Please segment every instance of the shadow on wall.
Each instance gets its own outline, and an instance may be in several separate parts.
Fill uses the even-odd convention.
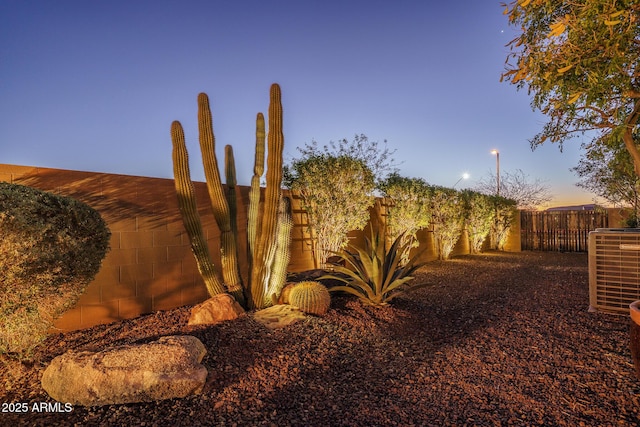
[[[135,221],[144,218],[145,224],[140,224],[142,228],[152,228],[164,225],[164,221],[167,216],[167,205],[164,197],[158,198],[158,191],[150,191],[154,183],[148,182],[154,178],[135,177],[38,168],[31,172],[14,178],[14,183],[28,186],[75,198],[86,203],[100,212],[103,217],[112,229],[134,229],[139,228]]]

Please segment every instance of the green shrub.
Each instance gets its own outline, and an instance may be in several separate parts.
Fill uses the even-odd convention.
[[[408,262],[410,249],[419,246],[416,233],[430,225],[431,217],[431,212],[429,204],[429,186],[423,179],[403,177],[396,173],[392,173],[380,184],[380,188],[389,204],[387,222],[389,237],[394,241],[398,236],[403,235],[401,243],[406,249],[402,256],[402,262]]]
[[[431,186],[431,222],[433,226],[433,233],[438,259],[448,259],[460,237],[463,228],[465,211],[463,201],[460,192],[453,189],[437,186]]]
[[[517,211],[517,202],[514,200],[499,196],[491,196],[491,199],[494,205],[496,214],[491,231],[492,246],[494,249],[503,250],[508,238],[511,225],[513,218]]]
[[[108,249],[110,233],[99,213],[87,205],[72,198],[59,196],[24,186],[0,182],[0,233],[2,240],[0,247],[0,345],[1,353],[13,353],[23,356],[27,354],[44,339],[54,320],[66,310],[73,306],[88,284],[95,276]]]
[[[409,282],[414,278],[409,275],[425,264],[424,263],[416,264],[416,260],[422,253],[417,254],[405,264],[401,264],[401,256],[405,249],[401,243],[403,235],[398,236],[389,249],[385,248],[385,239],[377,233],[372,232],[370,238],[365,238],[365,243],[363,247],[350,246],[351,250],[346,249],[336,254],[344,261],[344,266],[337,263],[334,267],[334,271],[342,275],[325,275],[319,279],[335,279],[345,283],[345,285],[333,287],[328,291],[333,292],[344,292],[357,296],[364,304],[376,306],[383,306],[388,304],[392,299],[401,294],[425,286],[424,284],[410,285]]]
[[[480,253],[484,243],[491,230],[496,217],[496,209],[491,197],[471,190],[465,190],[461,193],[465,203],[465,221],[471,253]]]
[[[309,216],[309,226],[316,239],[315,257],[317,265],[325,266],[330,254],[347,246],[349,231],[364,229],[369,219],[369,209],[374,203],[374,175],[364,162],[356,158],[345,156],[335,156],[328,154],[321,154],[294,161],[287,173],[292,189],[300,192],[303,206]]]

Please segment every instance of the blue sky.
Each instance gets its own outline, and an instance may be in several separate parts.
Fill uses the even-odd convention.
[[[552,144],[532,152],[527,141],[541,129],[545,117],[531,110],[527,93],[499,81],[508,49],[504,45],[515,36],[497,0],[452,2],[419,0],[225,1],[145,1],[0,0],[0,163],[172,178],[170,124],[180,119],[185,129],[194,180],[204,180],[197,141],[196,94],[206,92],[210,97],[219,158],[226,143],[234,146],[239,183],[248,184],[251,178],[256,112],[267,112],[270,83],[279,82],[283,91],[285,156],[296,157],[296,147],[315,140],[322,144],[363,133],[371,140],[387,140],[403,176],[424,178],[429,183],[452,187],[465,171],[471,176],[456,187],[469,187],[495,169],[494,147],[500,151],[501,170],[522,170],[533,179],[544,179],[555,197],[551,205],[591,203],[593,196],[574,186],[578,179],[569,169],[578,163],[580,139],[567,143],[562,153]]]

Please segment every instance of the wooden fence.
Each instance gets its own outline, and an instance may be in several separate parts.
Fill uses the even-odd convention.
[[[598,228],[606,228],[609,224],[607,211],[583,210],[568,210],[566,211],[521,211],[521,222],[520,226],[522,250],[558,251],[569,252],[588,252],[588,233]]]

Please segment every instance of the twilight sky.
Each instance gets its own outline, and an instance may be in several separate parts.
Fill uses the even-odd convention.
[[[471,187],[495,168],[494,148],[500,151],[501,171],[523,170],[532,179],[544,179],[555,197],[551,205],[591,203],[593,196],[574,186],[577,176],[568,170],[580,160],[580,138],[566,144],[562,153],[551,143],[532,152],[527,141],[541,129],[545,118],[531,110],[527,93],[499,80],[507,52],[505,44],[515,36],[497,0],[470,0],[458,2],[418,0],[287,0],[131,1],[109,0],[0,0],[0,163],[172,178],[170,123],[180,119],[185,129],[194,180],[204,180],[197,139],[197,93],[206,92],[210,98],[219,160],[227,143],[234,146],[239,184],[248,185],[252,171],[256,112],[267,113],[270,83],[279,82],[283,92],[285,159],[298,156],[297,147],[316,139],[320,145],[362,133],[379,142],[387,140],[403,176],[421,177],[431,184],[452,187],[465,171],[471,176],[455,188]]]

